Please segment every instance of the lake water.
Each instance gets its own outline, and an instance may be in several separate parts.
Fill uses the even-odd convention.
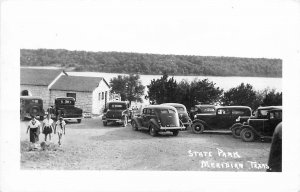
[[[214,82],[218,87],[223,88],[225,92],[226,91],[241,84],[242,83],[248,83],[252,85],[255,90],[262,90],[266,88],[275,89],[280,92],[282,91],[282,78],[276,78],[254,77],[229,77],[209,76],[174,76],[175,80],[179,82],[184,79],[188,81],[192,81],[196,78],[201,79],[199,80],[207,78],[209,80]],[[123,75],[125,74],[110,73],[88,72],[69,72],[67,73],[71,75],[86,76],[102,77],[109,83],[111,79],[118,76],[119,75]],[[152,79],[158,79],[162,77],[162,75],[140,75],[141,79],[143,85],[149,85]]]

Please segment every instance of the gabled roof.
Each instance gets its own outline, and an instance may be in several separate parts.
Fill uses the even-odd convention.
[[[34,85],[47,86],[63,71],[60,69],[51,69],[33,68],[21,67],[20,70],[20,81],[21,85]]]
[[[49,89],[52,90],[74,91],[86,92],[90,92],[94,90],[95,88],[99,86],[99,84],[102,80],[106,83],[104,79],[101,77],[95,77],[75,76],[71,76],[61,75],[57,80]]]

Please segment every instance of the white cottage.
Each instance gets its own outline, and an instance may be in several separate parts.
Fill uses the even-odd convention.
[[[109,97],[109,93],[110,87],[103,77],[98,77],[74,76],[64,74],[59,77],[49,88],[50,92],[50,101],[52,101],[52,106],[54,103],[54,99],[57,97],[74,97],[76,101],[76,106],[83,109],[84,112],[98,115],[102,113],[105,105],[108,101]]]

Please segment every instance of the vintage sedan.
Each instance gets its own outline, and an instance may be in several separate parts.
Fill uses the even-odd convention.
[[[243,141],[248,142],[254,141],[256,139],[272,139],[273,134],[276,127],[281,121],[282,123],[282,109],[272,109],[274,110],[269,110],[267,113],[266,118],[260,119],[262,118],[252,118],[248,119],[247,123],[244,124],[241,128],[241,130],[240,135]]]
[[[174,136],[177,136],[180,130],[185,130],[185,128],[180,122],[177,110],[174,107],[165,105],[150,105],[148,106],[143,108],[142,112],[143,113],[133,118],[131,122],[133,130],[137,131],[138,130],[148,130],[151,136],[155,136],[160,132],[172,132]]]
[[[235,124],[232,125],[230,129],[231,129],[233,137],[236,138],[240,138],[241,127],[246,123],[247,123],[248,119],[263,119],[267,118],[268,111],[275,109],[282,109],[282,106],[260,106],[262,107],[258,107],[253,113],[253,116],[247,117],[249,116],[239,116],[236,120]]]
[[[240,116],[245,116],[250,117],[252,112],[251,108],[246,106],[219,106],[221,107],[217,107],[215,112],[213,113],[204,113],[196,114],[194,120],[192,124],[192,131],[197,134],[203,133],[204,130],[214,130],[225,129],[230,130],[229,128],[234,124],[236,119]]]
[[[178,113],[179,117],[180,120],[183,125],[187,128],[190,126],[192,121],[191,120],[187,112],[186,108],[183,104],[177,103],[164,103],[160,105],[167,105],[175,107]]]
[[[128,103],[123,101],[110,101],[112,102],[108,102],[104,110],[104,113],[102,117],[102,121],[104,126],[107,126],[108,123],[117,123],[122,124],[122,126],[126,127],[128,121],[129,115]]]

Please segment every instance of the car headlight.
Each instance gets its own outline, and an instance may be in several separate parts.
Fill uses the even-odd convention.
[[[194,115],[194,118],[197,118],[197,115]]]

